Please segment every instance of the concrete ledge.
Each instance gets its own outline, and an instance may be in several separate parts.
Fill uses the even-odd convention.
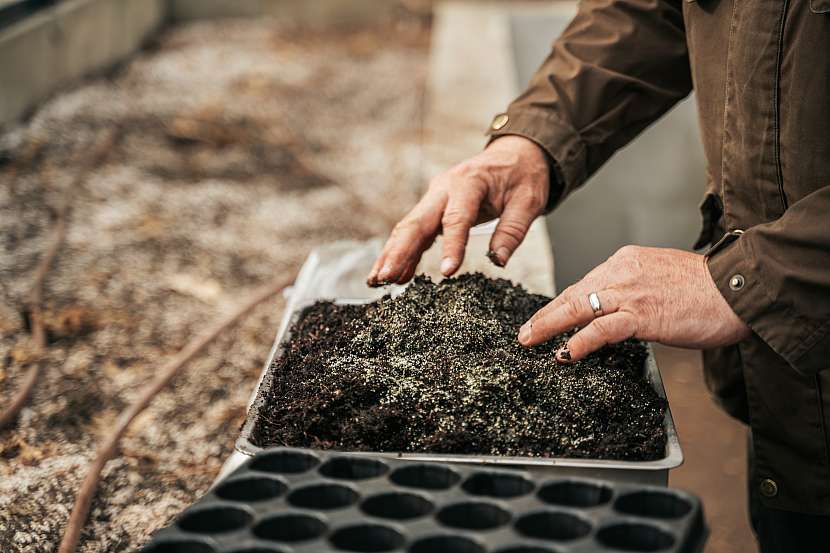
[[[0,81],[2,88],[0,95],[0,126],[15,122],[59,88],[90,73],[113,65],[133,52],[154,32],[163,24],[167,13],[167,0],[67,0],[0,31]]]

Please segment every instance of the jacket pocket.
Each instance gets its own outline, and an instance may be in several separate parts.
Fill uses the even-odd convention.
[[[810,8],[812,12],[819,14],[830,14],[830,0],[810,0]]]

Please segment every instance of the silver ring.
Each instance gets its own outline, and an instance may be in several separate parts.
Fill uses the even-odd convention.
[[[593,292],[588,295],[588,298],[590,305],[595,317],[598,317],[604,315],[600,300],[596,292]]]

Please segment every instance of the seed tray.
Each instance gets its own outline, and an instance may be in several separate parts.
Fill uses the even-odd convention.
[[[267,375],[274,365],[274,360],[283,354],[284,345],[291,338],[290,329],[304,308],[321,299],[332,299],[339,303],[365,303],[376,300],[385,293],[397,294],[404,289],[396,285],[387,290],[368,289],[364,279],[379,251],[380,244],[348,242],[344,241],[323,246],[312,251],[302,268],[290,294],[273,346],[264,366],[235,449],[243,455],[251,456],[263,449],[251,442],[251,434],[258,418],[263,415],[264,399],[270,380]],[[651,461],[630,461],[583,458],[499,456],[487,455],[378,452],[386,456],[411,460],[510,466],[552,475],[573,475],[661,485],[667,485],[669,470],[683,464],[683,455],[670,409],[667,404],[664,421],[667,440],[664,458]],[[663,382],[650,345],[643,375],[661,398],[666,398]]]
[[[706,536],[701,503],[692,495],[667,488],[582,478],[535,478],[532,472],[457,464],[397,460],[371,454],[327,452],[306,449],[272,448],[257,454],[180,515],[172,525],[158,532],[143,553],[299,553],[320,552],[498,553],[600,553],[617,551],[694,553],[702,551]]]

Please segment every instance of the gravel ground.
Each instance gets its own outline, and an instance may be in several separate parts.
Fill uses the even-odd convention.
[[[22,127],[0,135],[0,403],[11,397],[33,356],[27,327],[26,300],[35,266],[46,247],[59,205],[69,202],[68,237],[44,284],[45,319],[49,336],[46,369],[32,401],[13,429],[0,432],[0,552],[53,552],[97,440],[165,360],[204,326],[276,273],[294,273],[314,245],[343,238],[361,239],[384,234],[390,226],[378,213],[394,218],[415,199],[421,158],[420,135],[428,44],[428,22],[403,15],[381,27],[312,33],[266,20],[234,20],[199,23],[173,29],[113,75],[88,82],[49,101]],[[261,306],[238,327],[224,334],[135,421],[116,460],[109,462],[79,549],[85,552],[133,550],[206,490],[232,449],[245,408],[281,316],[281,298]],[[85,173],[84,166],[96,143],[110,131],[115,141],[104,162]]]

